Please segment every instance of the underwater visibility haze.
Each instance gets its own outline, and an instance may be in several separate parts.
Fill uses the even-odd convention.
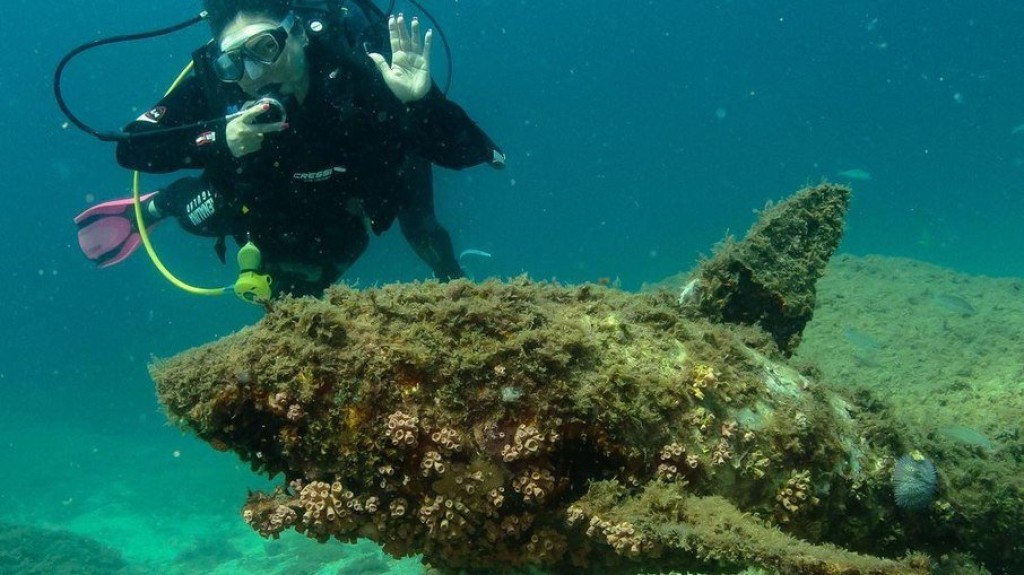
[[[474,282],[523,276],[568,287],[588,282],[637,294],[661,286],[680,294],[688,273],[729,233],[740,238],[767,206],[826,180],[852,189],[842,241],[819,285],[813,320],[787,344],[785,362],[851,405],[852,418],[885,420],[891,434],[862,449],[879,455],[878,497],[907,541],[951,541],[960,565],[1000,574],[1021,565],[1024,542],[1002,541],[1002,552],[958,527],[975,524],[974,510],[1024,497],[1021,484],[1024,333],[1024,54],[1019,48],[1024,6],[1010,2],[752,2],[420,0],[441,25],[453,50],[453,97],[508,154],[507,169],[436,170],[436,208]],[[1,269],[7,300],[0,308],[0,429],[0,462],[11,484],[0,496],[0,573],[422,573],[417,557],[393,560],[371,541],[320,544],[290,530],[267,541],[242,520],[247,490],[271,493],[281,481],[253,471],[227,438],[199,440],[159,403],[149,364],[238,333],[261,320],[265,310],[230,297],[194,297],[167,283],[141,250],[119,265],[99,270],[79,252],[72,217],[91,205],[131,194],[131,175],[116,164],[113,147],[70,127],[53,100],[53,69],[65,53],[86,41],[173,25],[198,13],[199,1],[44,3],[10,0],[0,26],[9,48],[0,52],[0,123],[6,179]],[[93,49],[73,61],[65,71],[64,96],[77,115],[100,130],[117,130],[156,102],[209,33],[203,23],[170,36]],[[156,250],[175,274],[196,285],[226,285],[237,275],[230,244],[227,266],[219,262],[211,239],[192,237],[166,222],[151,234]],[[343,281],[359,291],[430,279],[430,272],[393,228],[372,243]],[[819,501],[830,496],[795,468],[771,484],[748,497],[787,508],[795,496]],[[876,554],[899,558],[908,551],[937,552],[879,540]],[[173,176],[142,175],[144,192],[169,183]],[[448,60],[435,42],[435,79],[447,73]],[[1019,515],[1005,514],[1002,532],[1024,532]],[[465,288],[486,301],[499,287]],[[785,528],[789,513],[763,517]],[[825,535],[789,525],[803,539]],[[809,428],[843,432],[812,418]],[[524,389],[510,386],[507,398],[519,400]],[[398,9],[416,15],[416,7],[398,0]]]

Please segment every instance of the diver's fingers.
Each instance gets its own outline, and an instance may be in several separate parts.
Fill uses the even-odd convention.
[[[424,39],[422,54],[426,66],[429,71],[430,68],[430,56],[432,44],[432,40],[433,36],[432,29],[428,29],[425,34]]]
[[[280,132],[288,128],[289,124],[286,122],[277,122],[273,123],[252,124],[249,129],[254,133],[261,135],[268,133]]]
[[[421,50],[420,39],[420,23],[417,17],[413,17],[411,24],[411,34],[410,38],[411,44],[411,51],[414,53],[419,54]]]
[[[393,54],[401,50],[400,39],[400,35],[397,18],[393,15],[389,16],[388,24],[390,45],[392,54]]]
[[[408,30],[405,24],[405,18],[403,14],[399,13],[396,24],[400,35],[400,46],[402,51],[411,51],[411,42]]]
[[[263,103],[258,105],[254,105],[241,112],[240,117],[244,123],[252,125],[259,123],[257,117],[269,110],[271,104]]]

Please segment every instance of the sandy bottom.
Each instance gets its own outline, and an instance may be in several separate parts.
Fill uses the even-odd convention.
[[[291,531],[275,542],[262,539],[242,522],[239,511],[247,489],[270,488],[271,483],[256,476],[231,455],[214,452],[207,445],[168,428],[165,434],[144,437],[104,436],[77,429],[6,420],[0,423],[0,459],[8,469],[30,470],[21,475],[6,474],[9,484],[0,497],[0,541],[16,539],[26,559],[22,563],[0,551],[0,574],[94,573],[191,575],[354,574],[416,574],[424,572],[415,558],[397,561],[383,555],[373,542],[321,545]],[[67,534],[80,535],[81,539],[65,538]]]
[[[822,370],[825,382],[838,387],[867,387],[891,404],[906,425],[917,426],[923,434],[935,433],[990,451],[1016,438],[1024,411],[1024,279],[970,276],[913,260],[874,256],[862,257],[840,256],[835,258],[819,285],[817,308],[796,358],[808,360]]]

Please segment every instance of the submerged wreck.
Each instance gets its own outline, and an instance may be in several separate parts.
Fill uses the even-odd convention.
[[[814,284],[841,239],[849,189],[820,184],[765,210],[744,241],[728,241],[694,271],[683,290],[630,294],[594,285],[563,286],[527,280],[404,284],[361,290],[335,286],[324,297],[275,301],[258,325],[150,367],[169,419],[221,450],[232,450],[259,472],[284,476],[279,489],[248,495],[241,518],[266,538],[293,529],[319,541],[370,538],[395,557],[422,553],[424,562],[443,572],[510,571],[535,567],[554,573],[649,573],[664,570],[727,573],[746,565],[799,574],[926,574],[932,564],[925,554],[949,543],[920,526],[929,520],[897,506],[891,481],[897,460],[916,445],[895,431],[883,409],[869,409],[826,388],[786,363],[814,309]]]

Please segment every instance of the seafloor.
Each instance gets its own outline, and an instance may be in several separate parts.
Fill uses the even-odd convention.
[[[830,264],[827,274],[820,281],[816,311],[796,356],[818,366],[826,382],[835,386],[870,389],[905,418],[904,424],[937,439],[946,439],[961,457],[985,462],[1021,458],[1024,404],[1024,285],[1024,279],[971,276],[914,260],[876,256],[859,257],[837,256]]]
[[[370,543],[320,545],[292,532],[275,541],[265,541],[242,522],[239,513],[245,488],[267,488],[230,454],[218,453],[202,442],[184,436],[162,444],[53,426],[49,420],[0,420],[0,455],[10,469],[28,470],[12,478],[0,499],[0,573],[335,574],[422,573],[415,560],[395,561],[385,557]],[[1024,280],[970,276],[912,260],[874,256],[837,256],[819,285],[817,309],[794,360],[816,365],[826,383],[838,387],[866,390],[904,416],[906,426],[927,437],[942,453],[928,453],[942,466],[942,458],[955,457],[964,476],[942,477],[945,490],[970,481],[990,481],[1023,457],[1020,414],[1024,412],[1024,298]]]

